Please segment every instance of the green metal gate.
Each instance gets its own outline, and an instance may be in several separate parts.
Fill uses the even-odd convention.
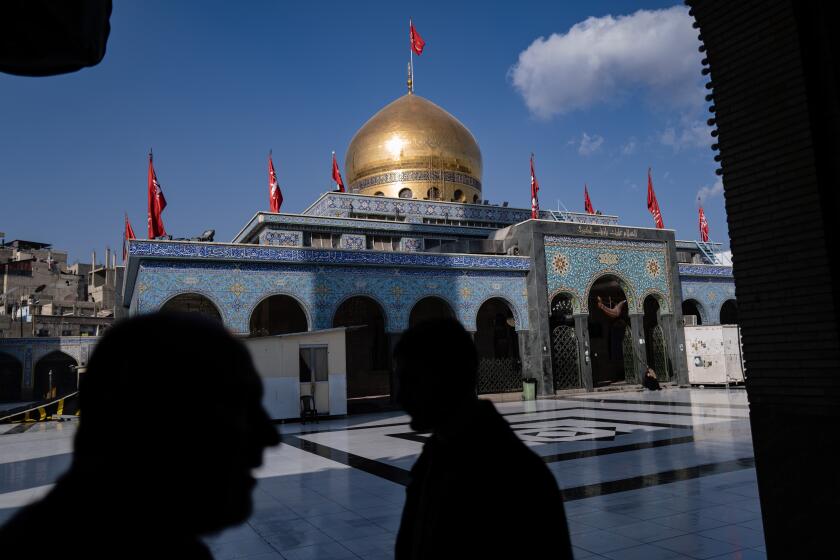
[[[559,325],[552,330],[552,363],[554,386],[555,390],[578,388],[582,388],[582,382],[579,365],[579,354],[576,334],[573,326]]]
[[[634,350],[632,330],[629,325],[625,329],[622,345],[624,365],[625,379],[626,382],[632,384],[638,384],[641,382],[637,378],[638,363],[639,363]]]
[[[657,325],[651,330],[653,361],[651,365],[654,369],[658,379],[661,381],[671,380],[672,376],[672,372],[668,366],[668,359],[666,345],[663,331],[660,325]]]

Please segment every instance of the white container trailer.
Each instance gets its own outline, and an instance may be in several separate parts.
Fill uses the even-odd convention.
[[[691,385],[720,385],[744,382],[745,378],[740,332],[738,325],[716,325],[712,326],[685,326],[686,352],[689,381]]]

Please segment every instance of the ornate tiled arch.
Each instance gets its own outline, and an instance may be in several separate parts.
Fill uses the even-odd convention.
[[[488,301],[492,299],[499,299],[505,302],[512,312],[516,326],[516,331],[527,330],[527,327],[523,327],[521,314],[514,303],[509,300],[506,296],[500,294],[496,295],[491,294],[476,304],[469,323],[462,321],[465,329],[472,332],[477,331],[477,315],[482,306]]]
[[[383,319],[385,326],[385,330],[388,332],[399,332],[394,330],[391,317],[388,311],[388,306],[375,294],[370,291],[366,290],[361,292],[354,292],[344,296],[333,305],[329,316],[329,326],[323,328],[329,328],[333,326],[336,313],[343,303],[355,297],[363,297],[371,299],[378,304],[383,315]]]
[[[257,307],[264,301],[273,296],[287,296],[294,300],[301,308],[304,313],[307,323],[307,330],[310,331],[314,329],[314,321],[311,309],[309,307],[305,301],[297,294],[287,291],[275,291],[263,293],[260,298],[254,298],[247,312],[247,321],[250,329],[251,318]]]
[[[700,315],[701,323],[704,325],[714,324],[709,322],[709,316],[708,311],[703,303],[697,299],[693,298],[685,298],[682,303],[690,301],[694,302]]]
[[[177,297],[183,295],[188,295],[193,294],[202,296],[210,301],[222,318],[224,323],[227,319],[224,308],[211,293],[201,290],[192,289],[188,290],[184,290],[170,293],[160,303],[157,308],[158,310],[162,309],[168,302]]]
[[[441,294],[430,292],[416,297],[410,304],[406,306],[406,317],[409,318],[411,313],[418,303],[424,299],[430,298],[434,298],[442,300],[449,306],[456,318],[458,318],[458,306],[452,302],[449,298]]]
[[[660,313],[665,313],[667,314],[672,313],[670,301],[669,301],[667,296],[659,290],[652,288],[647,290],[642,294],[639,302],[640,310],[643,314],[644,310],[644,302],[648,296],[654,296],[660,307]]]
[[[555,298],[559,295],[568,295],[572,301],[573,313],[578,314],[584,313],[581,304],[582,298],[574,288],[566,287],[560,287],[551,292],[548,297],[549,309],[549,313],[551,313],[550,307]]]
[[[617,278],[627,299],[628,307],[628,311],[635,310],[639,313],[644,312],[639,307],[639,301],[636,296],[635,288],[631,282],[620,272],[614,269],[606,268],[594,275],[588,280],[585,291],[585,297],[581,304],[583,310],[588,313],[588,301],[593,285],[599,280],[608,276],[613,276]]]

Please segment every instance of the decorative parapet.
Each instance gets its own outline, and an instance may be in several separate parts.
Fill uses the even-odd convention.
[[[181,259],[201,259],[227,261],[246,261],[306,263],[329,265],[362,265],[451,268],[460,269],[530,271],[530,258],[513,256],[393,252],[383,251],[359,251],[307,248],[290,248],[270,246],[173,241],[132,240],[129,244],[129,256],[134,260],[142,258]]]
[[[680,276],[700,276],[726,278],[733,278],[732,267],[719,265],[697,264],[679,263],[679,272]]]
[[[407,237],[402,237],[400,243],[400,250],[404,252],[418,252],[423,251],[423,238]]]
[[[259,245],[281,246],[292,247],[303,247],[303,233],[300,231],[291,231],[277,230],[272,228],[268,228],[259,233]]]
[[[362,250],[366,248],[366,236],[357,234],[342,234],[340,238],[340,249],[357,250]]]

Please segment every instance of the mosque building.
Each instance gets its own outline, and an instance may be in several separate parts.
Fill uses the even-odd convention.
[[[479,392],[492,393],[522,389],[522,377],[535,377],[539,395],[567,389],[590,389],[621,382],[637,383],[648,363],[665,380],[688,383],[683,324],[737,322],[731,266],[721,265],[708,243],[677,241],[673,230],[621,225],[617,216],[541,210],[534,220],[530,211],[484,200],[481,150],[466,126],[438,105],[410,91],[376,113],[355,134],[345,155],[347,192],[326,192],[300,213],[257,212],[230,243],[159,240],[131,240],[123,298],[132,315],[166,309],[197,311],[218,318],[234,333],[244,336],[272,335],[350,326],[360,327],[348,331],[348,399],[392,394],[391,351],[402,331],[429,317],[455,316],[474,337],[480,360]]]

